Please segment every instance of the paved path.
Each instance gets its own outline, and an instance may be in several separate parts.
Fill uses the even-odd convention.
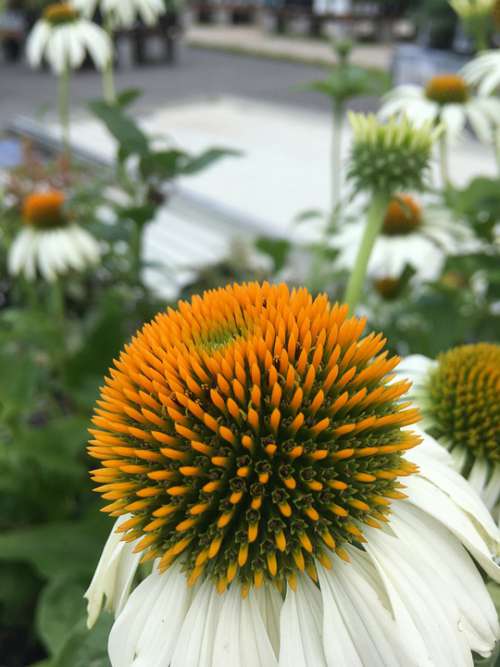
[[[117,88],[140,87],[145,93],[136,109],[140,112],[147,112],[169,104],[204,98],[216,98],[222,95],[228,95],[316,110],[329,110],[329,102],[320,95],[297,89],[301,84],[325,76],[325,69],[321,67],[226,53],[183,46],[176,66],[154,65],[123,70],[117,73]],[[55,78],[48,71],[32,71],[25,64],[11,65],[0,63],[0,129],[17,114],[32,115],[55,109],[57,87]],[[100,76],[92,70],[76,73],[73,80],[73,105],[82,109],[88,99],[100,95]],[[357,108],[372,109],[377,105],[374,99],[357,101]]]
[[[216,26],[207,26],[193,25],[188,29],[186,37],[189,45],[225,49],[235,52],[246,53],[257,53],[263,56],[286,59],[297,62],[328,65],[334,63],[336,59],[329,41],[299,37],[278,36],[256,27]],[[390,69],[392,58],[393,46],[385,44],[368,44],[357,46],[353,52],[352,60],[358,65],[386,70]]]

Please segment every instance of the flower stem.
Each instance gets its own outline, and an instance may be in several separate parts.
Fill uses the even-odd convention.
[[[112,46],[110,57],[106,65],[103,70],[102,76],[103,92],[103,96],[106,102],[111,105],[116,104],[116,92],[114,78],[114,46]],[[114,45],[113,38],[113,31],[109,14],[105,21],[105,29],[110,39],[111,44]]]
[[[441,175],[442,185],[446,190],[450,185],[449,171],[448,160],[448,146],[446,134],[445,132],[442,132],[439,138],[439,159]]]
[[[342,104],[334,103],[333,112],[332,144],[331,149],[331,185],[332,189],[331,196],[331,202],[332,214],[334,213],[340,201],[341,187],[342,183],[341,162],[341,147],[342,131],[343,111]]]
[[[70,71],[68,66],[66,65],[59,78],[59,117],[61,126],[63,147],[64,152],[68,157],[70,154],[70,116],[69,112],[70,90]]]
[[[141,275],[142,263],[142,245],[143,226],[136,223],[134,224],[133,235],[131,240],[132,262],[132,268],[133,276],[137,284],[140,285],[142,281]]]
[[[344,302],[348,304],[351,312],[353,313],[359,302],[366,276],[369,259],[377,237],[382,226],[384,215],[391,197],[385,193],[376,193],[373,197],[372,201],[368,210],[367,220],[363,236],[358,251],[355,263],[348,282],[345,295]]]

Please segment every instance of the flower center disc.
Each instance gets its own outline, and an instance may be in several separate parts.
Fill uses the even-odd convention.
[[[25,224],[39,228],[52,228],[64,225],[64,217],[62,207],[66,198],[62,192],[55,190],[51,191],[31,194],[24,199],[22,213]]]
[[[380,278],[374,280],[374,287],[378,294],[384,299],[389,301],[393,300],[397,298],[401,292],[402,286],[402,281],[398,278],[388,276]]]
[[[47,6],[43,12],[43,18],[52,25],[59,25],[72,22],[79,18],[79,11],[73,7],[68,3],[55,3]]]
[[[486,458],[493,462],[500,462],[500,345],[482,343],[458,347],[438,357],[438,366],[431,374],[429,380],[429,414],[432,419],[431,434],[445,442],[449,443],[450,447],[466,446],[474,456]]]
[[[418,443],[417,436],[401,428],[418,420],[418,411],[399,401],[410,383],[388,381],[399,359],[382,352],[385,341],[380,333],[361,338],[364,321],[347,317],[347,306],[331,305],[325,295],[313,299],[306,289],[289,291],[288,286],[251,283],[209,291],[159,315],[136,336],[111,369],[96,409],[89,451],[104,466],[92,472],[112,516],[133,515],[121,527],[125,540],[140,540],[135,549],[145,551],[145,558],[160,558],[160,570],[180,558],[191,584],[201,576],[211,578],[221,591],[237,576],[246,590],[268,578],[280,586],[293,580],[298,569],[315,577],[315,560],[328,564],[327,548],[348,559],[342,544],[364,541],[362,525],[378,526],[387,519],[391,498],[403,498],[397,477],[413,473],[415,468],[401,454]]]
[[[425,94],[427,98],[441,105],[449,104],[453,103],[462,104],[466,102],[469,96],[468,87],[466,82],[461,76],[453,74],[446,74],[433,77],[428,81],[425,90]]]
[[[392,236],[407,235],[412,233],[420,226],[422,221],[421,208],[414,198],[408,195],[402,194],[392,199],[389,204],[383,222],[382,229],[382,233],[387,236]]]

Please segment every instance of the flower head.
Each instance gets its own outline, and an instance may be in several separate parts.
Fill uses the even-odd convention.
[[[25,226],[16,237],[9,251],[8,260],[9,272],[13,275],[24,274],[28,280],[35,280],[38,269],[44,279],[51,281],[73,269],[80,271],[96,263],[100,256],[99,245],[91,234],[70,220],[64,210],[65,196],[63,192],[53,190],[44,192],[34,193],[26,197],[22,206],[22,220]]]
[[[478,248],[478,243],[470,229],[465,223],[453,217],[449,211],[429,198],[418,197],[414,194],[401,192],[394,195],[387,207],[379,234],[376,240],[368,265],[368,272],[371,278],[376,281],[390,279],[401,286],[399,280],[408,264],[417,272],[411,280],[420,281],[436,280],[440,277],[446,258],[451,255],[471,251]],[[331,244],[340,251],[335,260],[340,267],[351,270],[355,262],[357,250],[365,229],[366,219],[364,212],[353,211],[352,221],[347,220],[332,237]],[[380,286],[388,284],[384,282]]]
[[[491,509],[500,501],[500,345],[488,343],[476,343],[457,347],[440,355],[435,361],[417,356],[409,357],[402,365],[401,372],[415,382],[412,393],[423,414],[423,426],[439,443],[451,451],[458,468],[473,484]]]
[[[403,194],[393,198],[388,205],[383,221],[382,226],[381,233],[390,236],[396,236],[412,234],[422,223],[422,208],[415,198],[407,194]]]
[[[28,37],[27,44],[27,58],[32,67],[39,67],[45,58],[55,73],[60,74],[69,69],[76,69],[81,66],[88,52],[96,67],[100,70],[110,61],[112,50],[110,38],[102,28],[81,16],[77,8],[67,3],[49,5],[44,11],[42,17],[36,23]]]
[[[431,78],[425,87],[414,85],[400,85],[386,95],[379,113],[381,119],[401,116],[410,118],[413,123],[429,123],[440,126],[449,140],[454,141],[462,136],[468,122],[480,141],[487,143],[491,142],[495,125],[500,114],[500,101],[481,95],[471,95],[467,77],[454,74],[443,74]]]
[[[485,458],[494,463],[500,462],[500,345],[481,343],[458,347],[438,356],[436,366],[427,378],[427,391],[429,399],[426,412],[431,432],[438,440],[448,442],[450,448],[461,446],[468,448],[475,457]]]
[[[454,667],[471,663],[471,650],[488,655],[499,632],[495,611],[476,568],[459,544],[463,541],[490,575],[500,578],[489,549],[498,550],[499,532],[485,508],[428,435],[421,440],[410,428],[419,413],[402,399],[410,383],[395,381],[392,372],[399,360],[385,353],[381,334],[362,337],[363,321],[347,317],[346,308],[287,286],[252,283],[210,291],[157,316],[127,346],[111,370],[96,408],[89,451],[103,466],[91,473],[108,505],[105,510],[118,518],[87,595],[91,622],[104,599],[119,612],[108,641],[112,667],[143,665],[220,665],[265,667],[342,664],[381,667],[420,664]],[[127,596],[137,566],[136,553],[154,561],[153,571]],[[435,566],[442,560],[453,563],[450,569]]]
[[[22,210],[23,221],[28,225],[41,228],[47,228],[63,226],[66,221],[62,209],[65,199],[65,195],[61,191],[53,190],[44,192],[34,193],[26,197],[23,203]]]
[[[376,291],[384,300],[391,301],[395,299],[400,295],[402,287],[402,280],[398,277],[386,276],[374,279],[373,284]]]
[[[469,94],[468,85],[462,76],[455,74],[444,74],[432,77],[427,83],[425,87],[425,94],[427,98],[441,105],[450,104],[463,104],[468,100]]]
[[[413,126],[407,118],[399,120],[392,118],[385,125],[372,115],[350,113],[349,117],[353,132],[353,143],[348,175],[357,190],[368,190],[382,192],[390,195],[396,191],[410,188],[419,189],[423,187],[424,179],[430,164],[432,145],[439,131],[428,122],[418,127]]]
[[[162,571],[178,559],[192,583],[203,574],[222,590],[236,577],[247,588],[270,578],[281,586],[305,569],[314,576],[314,560],[327,561],[326,546],[345,558],[344,546],[354,539],[363,541],[362,525],[378,525],[377,519],[384,519],[390,498],[400,498],[398,477],[415,471],[401,456],[418,441],[402,427],[417,420],[417,411],[400,404],[399,397],[409,388],[404,382],[386,387],[386,376],[398,362],[381,354],[383,338],[373,335],[358,341],[365,322],[346,318],[346,308],[330,307],[324,296],[313,302],[306,290],[290,293],[286,287],[247,285],[206,293],[204,297],[159,317],[139,335],[121,357],[103,394],[93,422],[106,432],[98,432],[89,452],[99,458],[117,460],[116,467],[94,471],[99,491],[113,500],[107,511],[133,514],[126,527],[133,539],[143,535],[138,547],[159,560]],[[115,391],[126,385],[129,389],[120,402]],[[114,438],[125,439],[126,447],[114,447]]]
[[[80,16],[78,11],[71,3],[55,3],[46,6],[42,13],[43,19],[52,25],[55,26],[76,21]]]

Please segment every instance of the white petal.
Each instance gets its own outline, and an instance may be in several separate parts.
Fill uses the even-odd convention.
[[[69,64],[68,55],[66,51],[66,43],[64,31],[64,27],[57,27],[52,30],[50,39],[47,45],[47,58],[54,72],[61,74]]]
[[[280,667],[326,667],[327,663],[323,650],[322,639],[323,628],[321,595],[319,590],[307,576],[299,575],[297,583],[297,591],[288,588],[281,612],[280,627],[280,650],[279,663]]]
[[[116,521],[106,543],[90,585],[84,596],[88,600],[87,611],[87,624],[89,628],[93,626],[101,610],[105,597],[107,602],[106,607],[113,610],[117,614],[121,611],[126,601],[141,556],[140,552],[134,555],[133,551],[137,541],[130,543],[122,541],[122,534],[116,532],[118,527],[125,521],[129,519],[131,515],[124,515]]]
[[[183,623],[170,667],[185,667],[190,664],[199,667],[212,667],[213,661],[213,652],[215,636],[221,610],[223,598],[217,591],[211,581],[206,580],[196,593]]]
[[[95,64],[98,69],[103,69],[107,64],[112,56],[112,48],[110,40],[108,36],[103,29],[87,20],[82,20],[79,25],[80,35]]]
[[[215,636],[213,660],[213,667],[229,665],[233,667],[277,667],[278,663],[264,625],[255,593],[252,589],[246,599],[242,598],[240,587],[234,584],[223,595],[223,601]]]
[[[280,630],[280,615],[283,602],[282,597],[274,587],[268,586],[263,586],[255,590],[255,594],[258,602],[262,618],[275,653],[277,655],[279,655]]]
[[[469,483],[474,489],[479,496],[482,497],[485,488],[489,470],[486,460],[476,459],[467,478]]]
[[[29,35],[26,44],[26,56],[29,63],[32,67],[37,67],[41,64],[44,52],[51,37],[52,30],[50,24],[44,20],[38,20]]]
[[[180,568],[174,565],[164,573],[153,572],[134,590],[113,626],[109,637],[108,648],[109,656],[113,667],[164,667],[170,663],[178,638],[181,627],[189,607],[191,596],[186,579]]]
[[[36,233],[29,229],[22,229],[20,233],[15,238],[9,251],[8,260],[8,271],[14,276],[26,271],[26,267],[33,264],[36,251],[37,243]]]
[[[397,373],[403,377],[409,379],[413,384],[414,389],[419,386],[432,368],[436,367],[436,362],[423,355],[416,354],[405,357],[398,365],[396,369]]]
[[[499,632],[498,622],[495,609],[481,577],[473,561],[459,542],[450,532],[435,520],[407,502],[394,502],[392,508],[391,527],[400,539],[407,544],[415,557],[423,562],[428,572],[444,583],[439,585],[442,604],[446,600],[449,606],[448,613],[450,617],[457,616],[459,630],[465,633],[470,648],[484,655],[489,655]]]
[[[457,140],[465,127],[466,119],[465,111],[463,105],[455,104],[449,104],[444,106],[441,116],[444,127],[445,126],[448,139],[453,142]]]
[[[372,558],[386,586],[397,622],[417,665],[433,665],[433,667],[472,667],[473,663],[470,649],[463,636],[458,630],[457,624],[458,618],[449,618],[439,596],[447,594],[442,585],[438,591],[435,587],[436,580],[406,545],[400,540],[385,533],[381,530],[368,528],[365,532],[367,538],[366,549]]]
[[[495,464],[490,478],[483,492],[482,499],[485,504],[490,511],[490,513],[500,500],[500,464]]]
[[[405,651],[399,636],[399,629],[389,612],[383,605],[365,572],[354,558],[350,564],[334,557],[335,566],[330,571],[317,564],[321,594],[323,601],[323,644],[328,666],[345,665],[352,667],[398,667],[412,664],[412,659]]]
[[[467,116],[474,132],[479,140],[480,141],[487,144],[491,142],[493,136],[492,125],[487,115],[481,110],[480,105],[476,105],[473,101],[466,106]]]

